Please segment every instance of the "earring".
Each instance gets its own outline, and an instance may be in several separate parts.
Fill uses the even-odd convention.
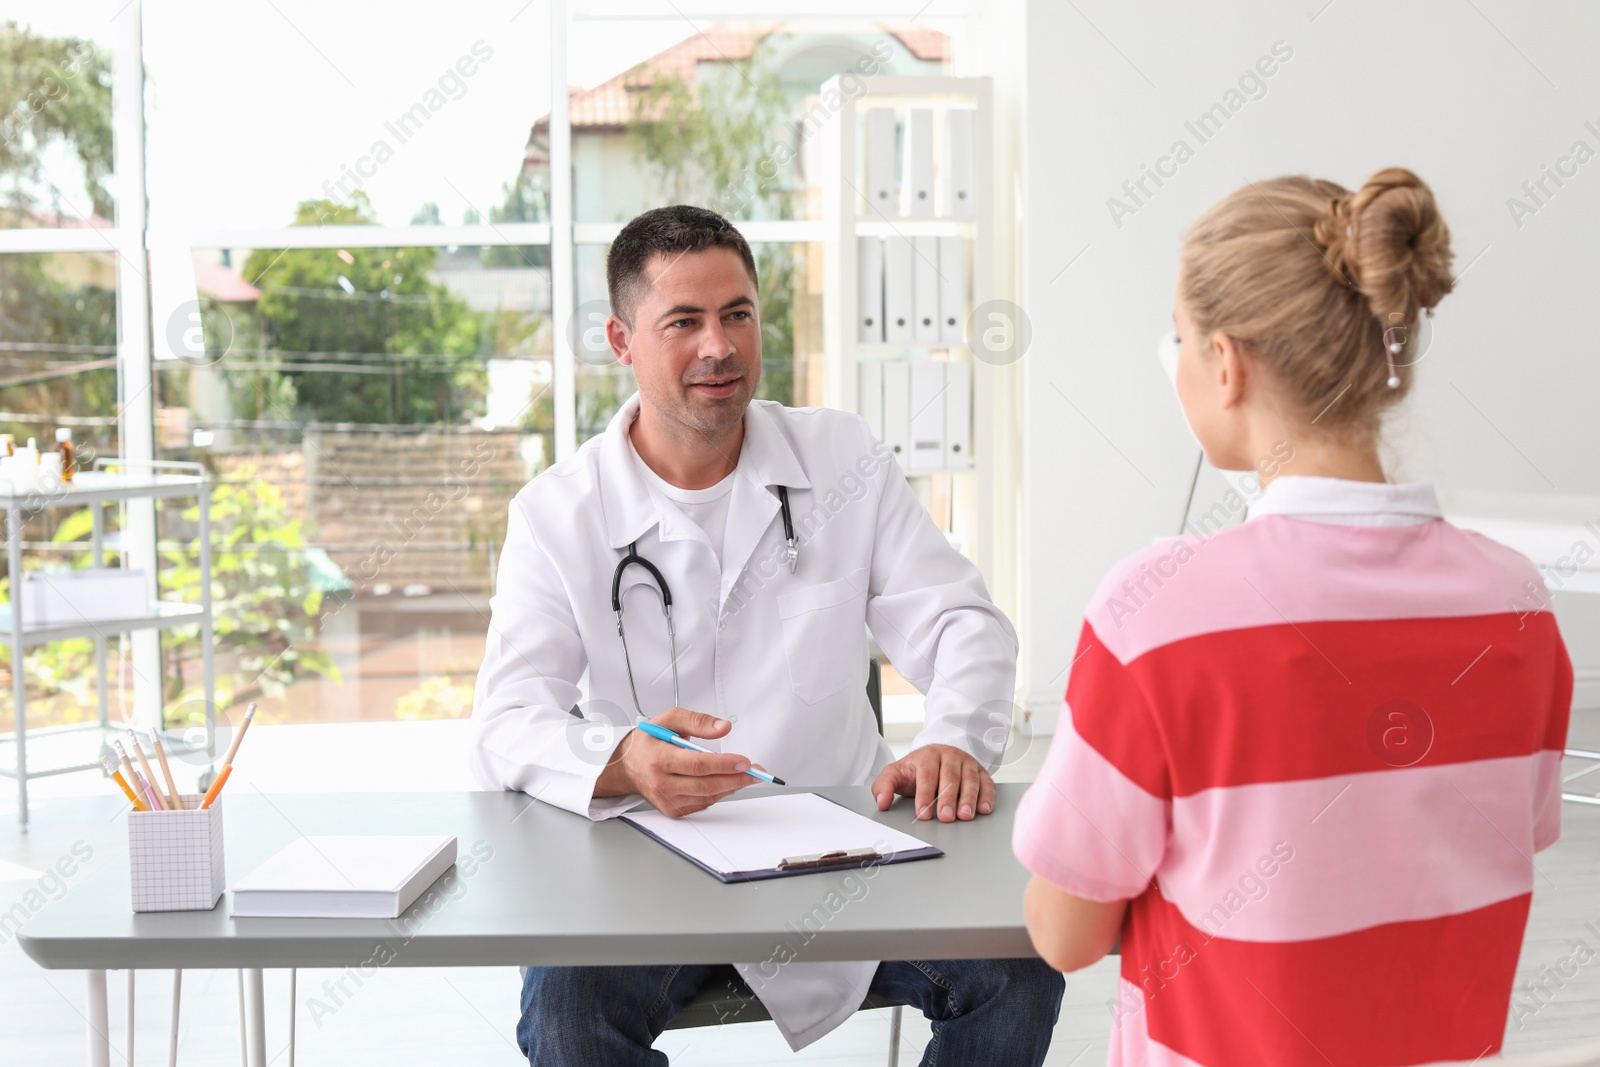
[[[1397,372],[1395,357],[1403,351],[1405,346],[1403,338],[1405,329],[1404,325],[1395,325],[1387,328],[1384,332],[1384,339],[1389,376],[1387,380],[1388,387],[1392,389],[1400,387],[1401,381]],[[1402,318],[1400,313],[1390,313],[1391,321]]]

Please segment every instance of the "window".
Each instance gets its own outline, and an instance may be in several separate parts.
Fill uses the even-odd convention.
[[[673,201],[704,204],[746,224],[761,274],[764,366],[760,396],[795,404],[821,403],[820,201],[814,143],[818,86],[866,61],[894,75],[947,72],[952,39],[932,29],[843,21],[697,23],[685,19],[573,20],[552,36],[551,1],[460,0],[446,22],[372,18],[368,12],[293,0],[241,7],[184,0],[118,3],[79,26],[40,2],[31,22],[0,24],[0,102],[16,110],[54,66],[74,108],[40,107],[0,153],[0,431],[46,439],[64,424],[101,454],[203,463],[216,479],[219,704],[259,700],[265,722],[457,717],[469,714],[507,503],[526,481],[602,429],[634,387],[605,344],[604,255],[621,224],[642,209]],[[148,270],[131,274],[106,234],[135,249],[142,234],[117,232],[110,135],[138,129],[112,107],[114,57],[144,69]],[[146,666],[169,727],[199,719],[197,650],[178,632]],[[175,507],[160,512],[149,554],[168,597],[195,597],[193,516]],[[550,70],[557,59],[567,72],[570,138],[552,137]],[[150,339],[118,337],[119,292],[149,303]],[[38,713],[48,722],[75,716],[70,692]],[[571,201],[559,205],[551,175],[571,174]],[[81,551],[82,534],[69,526],[57,553]],[[120,688],[136,692],[137,650]],[[40,245],[43,229],[82,231]],[[58,531],[42,526],[29,540],[46,545]]]
[[[24,447],[33,438],[44,451],[53,448],[56,429],[70,427],[85,459],[119,451],[118,282],[127,266],[116,252],[112,128],[111,31],[102,4],[73,5],[70,11],[42,3],[11,4],[11,17],[0,21],[0,431]],[[93,676],[87,641],[34,649],[28,658],[31,727],[73,721],[93,715]],[[66,515],[46,512],[31,518],[22,529],[28,567],[68,565],[75,556]],[[0,649],[7,677],[5,702],[0,707],[0,732],[15,728],[15,710],[10,701],[10,654]],[[120,697],[127,664],[115,658],[113,687]],[[12,582],[6,574],[0,599],[9,602]],[[37,755],[46,766],[52,757],[47,749]]]
[[[633,390],[630,371],[615,364],[596,325],[609,313],[604,284],[605,249],[615,228],[644,209],[667,203],[693,203],[741,221],[760,222],[775,240],[752,241],[762,288],[763,364],[762,398],[803,405],[822,403],[820,313],[820,245],[807,222],[822,215],[816,135],[820,131],[819,86],[839,73],[940,74],[949,69],[950,37],[931,29],[816,20],[798,23],[692,22],[680,19],[627,22],[636,42],[651,42],[657,50],[570,97],[578,313],[575,328],[577,435],[580,441],[598,433]],[[615,31],[612,21],[575,22],[570,35],[575,52],[593,52]],[[534,140],[548,136],[548,116],[534,126]]]
[[[74,5],[66,12],[46,3],[25,1],[7,6],[21,16],[0,20],[0,227],[11,229],[76,229],[111,226],[115,218],[110,181],[112,172],[111,46],[106,6],[100,3]]]
[[[548,463],[553,451],[548,268],[508,264],[531,251],[514,247],[400,246],[196,251],[194,263],[213,291],[200,290],[205,345],[199,355],[157,361],[157,448],[163,458],[205,462],[251,532],[221,549],[217,563],[234,610],[298,630],[293,648],[270,634],[265,648],[285,655],[268,670],[254,626],[220,635],[219,683],[223,704],[263,697],[302,720],[367,719],[460,712],[481,655],[496,551],[511,496]],[[290,568],[286,580],[261,582],[277,567]]]
[[[836,74],[938,75],[949,71],[950,37],[932,29],[830,21],[785,23],[696,22],[676,19],[633,23],[636,33],[658,32],[662,49],[593,86],[572,92],[570,100],[575,218],[578,223],[621,223],[653,205],[678,202],[702,205],[737,220],[820,219],[821,205],[815,137],[824,113],[818,108],[820,85]],[[611,31],[611,22],[578,22],[571,28],[574,49],[597,46]],[[535,125],[535,138],[548,127]]]
[[[447,18],[376,17],[368,6],[281,0],[274,4],[218,4],[195,0],[162,0],[142,5],[148,83],[146,116],[152,229],[187,232],[270,228],[340,222],[341,217],[305,211],[305,203],[356,206],[365,222],[390,227],[548,221],[548,161],[525,159],[533,119],[549,109],[548,12],[540,1],[509,21],[517,6],[494,0],[455,0]],[[217,47],[227,41],[249,41],[249,47]]]

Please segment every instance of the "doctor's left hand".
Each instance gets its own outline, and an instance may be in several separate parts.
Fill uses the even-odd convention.
[[[970,821],[980,814],[987,815],[993,811],[995,792],[993,779],[984,766],[970,754],[953,746],[933,744],[917,749],[884,768],[871,787],[881,810],[888,810],[896,794],[913,797],[918,820],[931,819],[936,812],[939,821]]]

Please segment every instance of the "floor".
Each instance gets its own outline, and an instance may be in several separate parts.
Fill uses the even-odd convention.
[[[373,1062],[376,1047],[387,1067],[457,1063],[516,1065],[517,976],[511,968],[418,970],[391,968],[341,992],[330,987],[338,972],[302,971],[298,975],[296,1062],[305,1065]],[[86,992],[81,974],[40,970],[18,950],[5,919],[63,891],[43,873],[62,856],[88,857],[69,882],[118,857],[122,846],[121,805],[96,776],[78,775],[46,781],[35,792],[30,833],[16,832],[14,805],[0,806],[0,1005],[0,1063],[72,1063],[83,1057]],[[1600,1037],[1600,807],[1565,804],[1563,840],[1538,856],[1535,897],[1517,982],[1541,981],[1543,993],[1518,992],[1507,1030],[1507,1051],[1557,1047]],[[237,770],[261,789],[391,789],[397,771],[421,789],[470,788],[464,772],[464,722],[260,727],[250,735],[254,767],[298,765],[293,778]],[[865,1011],[800,1054],[791,1054],[771,1024],[738,1025],[668,1033],[658,1045],[677,1065],[790,1064],[878,1067],[886,1062],[889,1013]],[[1066,994],[1048,1062],[1053,1067],[1095,1067],[1104,1063],[1117,961],[1110,959],[1067,978]],[[183,975],[180,1063],[230,1063],[239,1048],[235,973],[194,970]],[[137,1063],[165,1063],[174,978],[170,970],[136,974]],[[268,973],[269,1050],[276,1065],[288,1065],[288,973]],[[125,1062],[127,974],[112,973],[110,984],[113,1061]],[[1001,772],[1005,780],[1028,780],[1036,773],[1046,750],[1041,738]],[[1572,745],[1600,750],[1600,711],[1574,716]],[[900,1063],[915,1064],[929,1033],[925,1021],[908,1018]],[[1594,954],[1567,977],[1578,941]],[[1572,781],[1572,788],[1600,791],[1599,772]],[[1566,774],[1576,776],[1600,765],[1569,761]],[[197,767],[182,767],[180,779],[199,772]]]

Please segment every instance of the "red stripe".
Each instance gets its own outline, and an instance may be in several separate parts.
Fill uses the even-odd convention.
[[[1076,731],[1132,780],[1158,796],[1187,795],[1210,788],[1520,756],[1563,745],[1572,690],[1571,665],[1550,612],[1524,618],[1510,613],[1467,617],[1294,623],[1211,633],[1167,644],[1122,666],[1086,627],[1066,693]]]
[[[1254,1064],[1309,1067],[1417,1064],[1440,1060],[1470,1060],[1500,1049],[1531,893],[1470,912],[1431,920],[1382,925],[1331,938],[1285,943],[1245,942],[1210,936],[1190,925],[1153,885],[1131,906],[1122,941],[1122,978],[1144,989],[1146,1026],[1151,1038],[1200,1063],[1235,1067]]]
[[[1086,621],[1082,628],[1079,645],[1069,675],[1066,699],[1075,731],[1112,764],[1142,788],[1160,799],[1171,798],[1166,751],[1138,677],[1117,661],[1114,655],[1103,645],[1091,624]]]

